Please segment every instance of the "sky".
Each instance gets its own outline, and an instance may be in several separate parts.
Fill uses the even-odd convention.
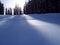
[[[0,0],[3,4],[4,2],[4,7],[7,8],[14,8],[16,4],[20,7],[23,8],[23,7],[25,3],[25,1],[29,1],[27,0]]]

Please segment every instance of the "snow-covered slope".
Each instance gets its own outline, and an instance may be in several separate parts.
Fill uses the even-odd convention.
[[[0,45],[60,45],[60,14],[31,14],[27,15],[22,15],[18,16],[20,15],[16,16],[8,16],[10,15],[6,16],[0,16]]]

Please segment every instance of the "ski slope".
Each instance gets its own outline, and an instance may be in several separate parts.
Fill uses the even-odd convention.
[[[31,14],[25,15],[26,14],[22,15],[15,15],[9,16],[11,15],[5,16],[7,15],[2,16],[1,14],[0,19],[0,45],[60,45],[60,14]]]

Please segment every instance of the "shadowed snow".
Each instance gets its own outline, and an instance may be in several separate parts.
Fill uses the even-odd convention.
[[[60,45],[60,15],[59,17],[60,14],[31,14],[29,15],[23,15],[17,16],[19,15],[15,16],[0,16],[0,45]]]

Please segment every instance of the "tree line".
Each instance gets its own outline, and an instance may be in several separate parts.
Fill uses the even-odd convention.
[[[25,4],[23,10],[24,15],[25,14],[35,14],[48,13],[60,13],[60,0],[30,0],[26,3]],[[22,14],[22,12],[21,8],[17,7],[15,7],[14,10],[14,15],[17,15]],[[0,1],[0,14],[4,14],[4,6]],[[5,12],[8,16],[9,13],[11,16],[12,12],[12,9],[10,8],[8,10],[7,8]]]
[[[22,13],[22,12],[21,8],[16,5],[14,9],[10,8],[6,8],[4,9],[4,4],[0,2],[0,15],[4,15],[4,11],[5,9],[5,15],[13,15],[11,14],[16,15],[21,15]]]
[[[29,0],[29,2],[25,4],[24,9],[24,13],[27,14],[33,14],[38,13],[36,14],[47,13],[60,13],[60,0]]]

